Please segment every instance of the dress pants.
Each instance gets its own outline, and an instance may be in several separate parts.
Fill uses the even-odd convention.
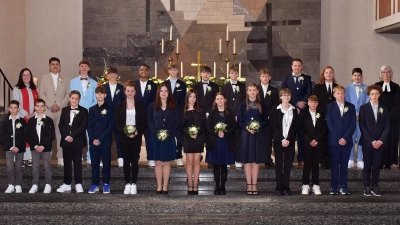
[[[148,151],[150,144],[150,139],[151,133],[149,128],[148,127],[144,130],[145,144],[146,146],[147,160],[155,160],[153,159],[152,159]]]
[[[130,183],[135,183],[137,182],[139,166],[138,167],[138,162],[139,160],[142,141],[142,135],[138,135],[133,138],[130,138],[125,135],[121,135],[120,138],[123,155],[124,164],[123,165],[124,177],[127,184]]]
[[[57,146],[56,151],[57,151],[56,153],[57,159],[61,159],[63,158],[63,154],[62,149],[60,145],[61,139],[61,134],[59,128],[58,130],[59,121],[60,123],[61,110],[55,113],[51,112],[50,108],[49,110],[48,108],[46,111],[46,116],[49,116],[52,120],[53,118],[54,125],[56,129],[55,128],[56,142],[57,143],[56,146]]]
[[[121,147],[120,138],[120,134],[115,130],[114,129],[114,134],[116,142],[117,152],[117,157],[119,158],[123,158],[123,155]]]
[[[276,180],[277,184],[276,189],[276,191],[290,191],[289,182],[290,184],[290,175],[294,157],[295,153],[295,147],[294,143],[291,144],[287,147],[282,147],[281,143],[279,140],[278,144],[274,144],[275,158]]]
[[[99,186],[100,184],[99,174],[100,166],[100,159],[102,160],[103,164],[102,172],[103,180],[103,184],[110,184],[111,159],[111,145],[104,145],[103,147],[101,143],[99,146],[94,146],[93,144],[90,148],[91,161],[92,175],[92,184],[95,185]]]
[[[14,153],[10,151],[6,151],[7,172],[7,178],[8,184],[15,185],[22,185],[22,164],[24,153]],[[15,169],[16,167],[15,174],[15,180],[14,178],[14,156],[15,158]]]
[[[373,148],[372,145],[370,146],[366,146],[363,148],[364,152],[364,166],[363,171],[364,187],[371,187],[371,171],[372,173],[372,188],[374,188],[379,187],[378,182],[379,182],[380,168],[382,157],[384,150],[382,147],[378,149]]]
[[[272,155],[272,144],[273,134],[272,123],[271,119],[268,123],[267,127],[265,128],[266,134],[266,143],[267,149],[266,147],[267,157],[267,162],[273,162],[271,155]]]
[[[310,171],[312,174],[312,181],[313,185],[319,185],[319,160],[321,156],[321,151],[325,146],[321,146],[325,143],[320,142],[319,145],[322,145],[320,146],[314,147],[310,146],[304,147],[304,160],[303,175],[302,182],[305,186],[310,184]]]
[[[50,151],[46,152],[38,152],[34,150],[32,150],[32,161],[33,165],[32,170],[32,175],[33,179],[32,184],[34,184],[38,185],[39,183],[39,173],[40,161],[40,157],[42,156],[44,168],[45,170],[45,183],[51,185],[52,181],[52,171],[50,161],[51,156],[51,152]]]
[[[74,176],[75,184],[82,184],[82,148],[76,148],[76,147],[72,145],[70,146],[64,146],[63,149],[64,169],[64,183],[68,185],[70,185],[72,180],[72,161],[74,165]]]
[[[303,162],[304,160],[303,152],[303,148],[302,143],[303,145],[303,140],[301,135],[298,131],[297,133],[297,144],[298,150],[297,161],[299,162]]]
[[[351,149],[351,147],[333,146],[329,146],[330,153],[331,157],[331,186],[332,190],[337,190],[339,183],[341,188],[347,188],[348,174],[348,163],[350,155]]]
[[[351,150],[350,156],[350,160],[354,161],[355,157],[354,155],[355,153],[355,142],[357,138],[357,142],[359,142],[361,135],[359,124],[358,120],[357,122],[356,120],[356,128],[354,133],[352,137],[352,140],[353,146]],[[357,162],[359,162],[363,161],[363,156],[362,147],[361,145],[357,143]]]

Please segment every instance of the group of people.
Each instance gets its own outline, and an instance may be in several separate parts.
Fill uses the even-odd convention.
[[[177,160],[178,166],[182,166],[182,149],[186,156],[186,170],[188,181],[188,194],[198,194],[201,154],[206,147],[206,162],[213,165],[215,186],[214,195],[226,195],[227,167],[233,164],[244,169],[248,195],[258,195],[259,163],[276,169],[276,195],[291,195],[290,176],[295,154],[296,140],[298,151],[297,162],[303,167],[302,194],[307,195],[312,191],[317,195],[322,195],[319,183],[319,164],[331,169],[331,194],[350,194],[347,185],[348,168],[356,166],[364,171],[364,195],[380,195],[378,183],[380,168],[390,169],[391,164],[397,164],[397,147],[400,121],[393,111],[400,105],[392,104],[398,100],[398,85],[391,81],[392,70],[388,65],[381,68],[382,81],[368,87],[362,83],[362,70],[356,67],[352,72],[352,83],[345,88],[335,83],[334,69],[328,65],[321,71],[318,83],[313,88],[311,77],[302,73],[302,62],[299,58],[292,61],[292,74],[283,78],[281,91],[270,85],[271,75],[268,69],[259,70],[260,84],[251,83],[246,86],[238,80],[238,68],[232,67],[228,70],[230,80],[220,88],[210,80],[212,70],[206,66],[201,68],[201,81],[194,84],[192,89],[187,90],[185,83],[178,79],[178,67],[174,64],[169,64],[168,69],[169,78],[159,87],[149,79],[150,67],[144,63],[139,69],[139,80],[134,81],[128,80],[122,85],[117,82],[118,71],[114,66],[108,69],[108,83],[100,86],[88,76],[90,72],[90,61],[82,60],[79,64],[79,77],[70,80],[60,74],[61,65],[59,58],[53,57],[49,60],[50,73],[42,76],[37,90],[31,71],[25,67],[20,73],[18,83],[13,92],[13,99],[9,105],[10,115],[3,120],[0,131],[0,138],[6,152],[8,185],[6,193],[21,192],[23,160],[33,165],[33,181],[29,193],[37,193],[38,187],[40,157],[43,158],[46,182],[44,193],[52,192],[50,159],[53,141],[56,137],[58,165],[64,166],[64,184],[58,188],[57,192],[71,191],[73,162],[75,189],[77,193],[83,192],[82,181],[82,149],[88,145],[87,162],[92,168],[92,184],[87,193],[97,193],[100,188],[100,167],[102,163],[103,193],[110,193],[110,177],[112,133],[116,137],[118,164],[123,170],[126,183],[123,194],[137,194],[138,165],[143,134],[145,138],[148,164],[154,166],[157,185],[156,194],[168,194],[168,184],[172,160]],[[272,148],[275,156],[275,165],[272,159]],[[357,156],[355,165],[355,151]]]

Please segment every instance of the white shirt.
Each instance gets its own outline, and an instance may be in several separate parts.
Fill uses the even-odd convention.
[[[39,141],[40,144],[41,132],[41,130],[42,126],[40,125],[39,124],[40,121],[46,118],[46,116],[44,113],[43,116],[39,121],[38,116],[36,113],[35,118],[36,119],[37,119],[36,129]]]
[[[375,119],[375,122],[377,122],[378,107],[379,104],[373,105],[373,104],[370,100],[370,103],[372,107]]]
[[[51,75],[52,77],[55,90],[57,89],[58,85],[58,80],[59,74],[55,74],[51,73]]]
[[[142,96],[144,96],[144,91],[145,93],[147,81],[144,82],[140,81],[141,89]]]
[[[204,95],[205,97],[207,90],[207,88],[209,84],[209,81],[204,81],[202,80],[203,89]]]
[[[18,118],[19,119],[21,118],[17,115],[15,120],[13,119],[11,115],[9,116],[9,120],[13,120],[12,121],[13,137],[12,135],[13,139],[13,147],[9,149],[11,150],[14,146],[15,148],[15,130],[16,126],[15,122]]]
[[[87,88],[89,80],[88,76],[87,78],[86,76],[87,80],[80,80],[81,82],[82,88],[85,95]]]
[[[383,86],[383,91],[387,90],[385,91],[387,92],[391,92],[390,85],[390,83],[385,83],[384,81]]]
[[[360,91],[361,93],[360,89],[362,89],[361,84],[361,83],[358,84],[354,82],[353,83],[355,86],[355,90],[357,98],[358,100],[359,96]]]
[[[288,134],[289,130],[292,123],[293,117],[293,109],[295,109],[295,107],[289,104],[289,106],[288,110],[284,110],[282,106],[282,104],[280,104],[277,108],[277,109],[281,109],[281,111],[284,115],[283,114],[282,125],[282,134],[286,141]]]
[[[294,83],[297,83],[297,81],[300,82],[300,80],[298,80],[298,78],[301,74],[301,73],[297,75],[292,72],[293,80],[294,78]]]
[[[111,95],[112,100],[114,97],[117,85],[118,84],[114,84],[114,85],[109,83]]]
[[[313,111],[309,110],[310,114],[311,115],[314,127],[315,127],[316,121],[316,112],[311,112]]]
[[[265,98],[268,88],[268,84],[264,86],[265,85],[261,84],[263,91],[264,95],[264,99]]]
[[[171,89],[171,90],[173,94],[177,81],[177,79],[171,79],[170,77]]]
[[[127,108],[126,113],[126,125],[136,125],[136,111],[135,109],[131,110],[128,110]]]
[[[344,104],[345,103],[341,104],[337,101],[336,100],[338,107],[339,107],[341,116],[343,117],[344,111]]]
[[[233,91],[233,93],[235,93],[237,89],[235,89],[239,86],[237,86],[237,82],[235,83],[234,83],[231,81],[230,81]]]
[[[70,124],[68,125],[72,126],[73,121],[76,115],[75,112],[80,110],[78,110],[78,107],[77,107],[76,106],[75,110],[70,110]],[[71,109],[73,109],[73,108],[71,105]]]

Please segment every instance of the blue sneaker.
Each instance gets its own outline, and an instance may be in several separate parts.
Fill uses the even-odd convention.
[[[340,193],[343,195],[350,195],[350,193],[346,187],[344,187],[340,189]]]
[[[98,191],[99,191],[99,186],[92,184],[88,192],[90,194],[92,194]]]
[[[103,183],[103,194],[109,194],[110,192],[110,185],[105,183],[104,185]]]

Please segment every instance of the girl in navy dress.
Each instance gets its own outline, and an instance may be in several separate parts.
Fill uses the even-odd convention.
[[[234,158],[233,149],[235,149],[235,144],[233,135],[237,126],[234,113],[228,109],[227,104],[227,100],[222,92],[218,92],[215,98],[215,102],[213,103],[212,110],[208,116],[207,125],[208,134],[206,147],[207,145],[206,163],[213,164],[214,170],[214,179],[216,187],[214,193],[216,195],[225,195],[226,191],[225,184],[227,180],[227,172],[228,174],[227,165],[234,164]],[[219,131],[214,128],[219,123],[223,123],[227,125],[224,131]]]
[[[155,160],[155,172],[157,183],[157,189],[156,194],[168,194],[168,184],[170,173],[170,161],[175,160],[175,151],[176,147],[175,136],[179,121],[178,116],[178,111],[176,107],[176,103],[171,93],[165,84],[162,84],[157,91],[155,102],[150,104],[147,117],[149,129],[151,133],[150,140],[150,148],[148,153],[152,156],[151,158]]]
[[[198,185],[200,170],[200,156],[204,149],[204,145],[206,138],[206,123],[207,119],[205,114],[200,107],[197,100],[198,94],[194,89],[190,89],[187,93],[185,99],[185,103],[184,110],[180,113],[183,113],[180,118],[179,131],[182,134],[184,151],[186,154],[186,170],[188,182],[188,194],[198,195]],[[194,183],[192,178],[194,175]]]
[[[259,169],[259,163],[266,163],[268,159],[266,152],[266,137],[265,128],[268,122],[268,111],[265,106],[262,105],[258,94],[258,85],[252,83],[247,86],[247,91],[246,100],[239,105],[237,121],[241,130],[238,151],[239,162],[243,162],[247,185],[247,194],[252,195],[257,195],[258,193],[257,185]]]

